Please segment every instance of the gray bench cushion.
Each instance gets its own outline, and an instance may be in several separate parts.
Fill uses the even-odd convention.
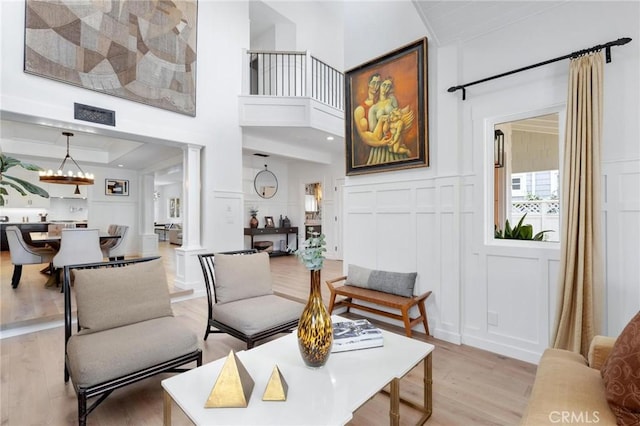
[[[138,371],[197,350],[199,346],[197,336],[187,328],[176,317],[164,317],[103,331],[99,333],[81,334],[76,334],[70,337],[67,348],[68,363],[74,383],[78,386],[91,386]]]
[[[412,297],[413,295],[417,273],[413,272],[409,273],[392,272],[369,269],[350,264],[349,263],[347,279],[345,281],[345,285],[360,287],[406,297]]]
[[[249,336],[265,330],[299,318],[304,308],[303,304],[273,294],[262,296],[249,298],[227,303],[218,303],[213,306],[213,319],[222,323]]]
[[[74,289],[78,307],[78,320],[81,327],[81,334],[91,333],[155,318],[173,315],[170,303],[170,298],[165,271],[161,258],[152,261],[139,263],[124,267],[74,270],[75,284]]]
[[[269,254],[263,253],[241,255],[221,254],[215,254],[214,262],[215,276],[215,285],[216,301],[219,303],[226,303],[247,298],[255,297],[272,294],[272,280],[269,259]]]

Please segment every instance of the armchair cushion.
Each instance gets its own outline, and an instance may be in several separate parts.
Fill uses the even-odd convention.
[[[76,386],[87,387],[98,384],[139,371],[191,352],[198,350],[198,339],[194,333],[186,333],[183,324],[171,317],[162,317],[104,331],[99,333],[83,334],[76,334],[70,337],[67,346],[67,354],[71,375]]]
[[[75,290],[78,309],[78,319],[81,329],[80,334],[92,333],[160,317],[174,316],[170,305],[170,297],[166,277],[161,258],[151,261],[138,263],[122,268],[111,268],[83,269],[75,271]],[[137,277],[133,281],[132,276]]]
[[[618,425],[640,425],[640,379],[639,375],[640,369],[640,311],[626,326],[618,337],[601,371],[602,377],[604,382],[606,399],[617,419]]]
[[[213,306],[213,318],[217,321],[250,336],[262,331],[278,326],[300,316],[304,307],[303,304],[272,294],[268,295],[253,297],[222,304],[218,303]]]
[[[265,253],[243,255],[215,254],[215,291],[217,303],[226,303],[249,298],[273,294],[272,285],[272,280],[269,261],[269,255]]]
[[[350,264],[348,267],[348,275],[344,285],[349,285],[366,288],[396,295],[407,297],[412,297],[415,285],[417,274],[416,272],[406,273],[382,271],[369,269]]]

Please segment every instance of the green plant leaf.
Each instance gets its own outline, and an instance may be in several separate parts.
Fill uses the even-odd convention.
[[[5,185],[10,187],[14,189],[19,192],[22,196],[26,196],[27,192],[21,187],[14,183],[6,180],[2,180],[4,181],[0,181],[0,185]],[[5,176],[6,179],[9,176]],[[8,195],[9,194],[4,194],[4,195]],[[5,192],[6,193],[6,189]]]
[[[512,229],[510,225],[508,218],[505,223],[504,237],[507,238],[511,238],[512,234]]]
[[[305,240],[301,247],[294,253],[300,260],[303,265],[309,270],[318,270],[322,269],[324,258],[324,252],[326,252],[325,243],[326,245],[325,235],[314,232],[311,237]]]
[[[533,226],[529,224],[520,227],[518,234],[517,239],[526,240],[530,240],[532,239],[533,231]]]
[[[538,241],[543,241],[545,233],[550,232],[555,232],[552,230],[545,230],[537,233],[533,238],[533,240]]]
[[[32,194],[37,195],[44,198],[49,198],[48,192],[40,187],[22,179],[11,176],[4,175],[3,178],[12,180],[16,183],[20,185],[28,192]],[[15,185],[12,186],[16,189]],[[23,195],[27,195],[25,194],[22,192]]]

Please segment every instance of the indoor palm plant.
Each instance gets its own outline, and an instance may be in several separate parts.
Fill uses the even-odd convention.
[[[6,156],[3,152],[0,155],[0,206],[5,206],[5,201],[4,197],[8,195],[7,189],[6,187],[12,188],[17,191],[23,196],[25,196],[29,193],[40,196],[44,198],[49,198],[48,192],[38,186],[19,178],[5,174],[7,170],[15,166],[19,166],[30,171],[39,171],[43,170],[39,166],[23,162],[14,158]]]
[[[306,365],[310,367],[321,367],[327,362],[332,348],[333,334],[331,318],[323,302],[320,285],[321,271],[324,262],[326,249],[325,235],[313,231],[310,236],[295,253],[302,263],[310,272],[310,293],[308,301],[300,317],[297,334],[300,353]]]

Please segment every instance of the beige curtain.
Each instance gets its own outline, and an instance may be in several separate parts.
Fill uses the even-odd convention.
[[[559,275],[559,295],[556,316],[556,327],[553,346],[581,353],[586,356],[591,339],[600,332],[604,302],[603,293],[601,211],[601,190],[600,151],[602,122],[603,58],[602,51],[571,60],[568,93],[562,187],[562,210],[561,263]]]

